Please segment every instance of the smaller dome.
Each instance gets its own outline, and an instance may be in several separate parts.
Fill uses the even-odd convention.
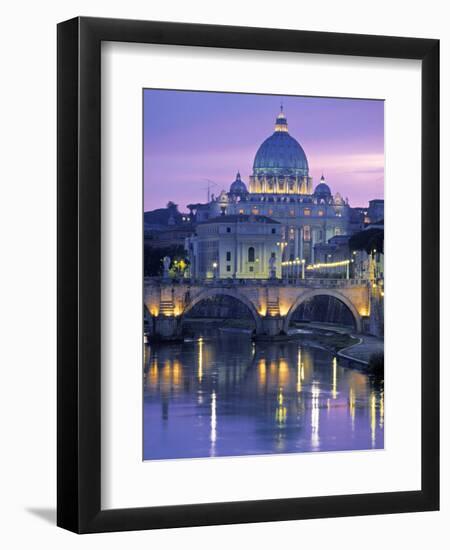
[[[240,195],[247,194],[247,188],[245,184],[241,179],[240,173],[238,172],[236,176],[236,180],[231,184],[230,189],[230,193],[234,195]]]
[[[320,182],[316,187],[314,193],[316,195],[326,196],[330,196],[331,195],[331,191],[329,187],[325,182],[325,179],[323,175],[321,176]]]

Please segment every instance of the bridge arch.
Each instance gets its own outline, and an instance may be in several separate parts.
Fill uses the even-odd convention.
[[[232,289],[213,288],[211,289],[203,290],[192,298],[192,299],[182,312],[182,318],[197,304],[203,300],[217,296],[228,296],[237,300],[244,304],[250,312],[255,322],[256,330],[257,334],[262,332],[262,320],[254,305],[249,298],[237,291]]]
[[[362,318],[358,311],[350,299],[340,292],[332,289],[313,289],[299,296],[294,302],[287,313],[284,323],[284,331],[287,332],[289,327],[290,321],[292,316],[298,307],[304,302],[316,296],[330,296],[340,301],[349,309],[353,316],[355,322],[356,330],[358,333],[362,332]]]

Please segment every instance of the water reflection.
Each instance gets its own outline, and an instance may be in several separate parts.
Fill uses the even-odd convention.
[[[246,336],[216,333],[176,344],[146,347],[144,381],[144,459],[198,457],[382,448],[384,423],[384,399],[382,389],[375,386],[365,374],[341,366],[336,358],[324,351],[301,346],[298,342],[255,344]]]

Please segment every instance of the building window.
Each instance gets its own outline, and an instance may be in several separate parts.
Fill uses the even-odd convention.
[[[311,209],[307,208],[305,208],[303,212],[304,214],[304,216],[310,216],[311,214]]]
[[[227,272],[231,271],[231,266],[229,265],[226,266],[226,270]]]
[[[273,214],[273,209],[270,208],[268,211],[268,214],[271,215]]]
[[[227,233],[231,233],[231,227],[227,227],[226,230]]]
[[[271,252],[271,256],[272,258],[276,258],[276,252]]]
[[[254,247],[249,247],[248,252],[248,262],[254,262],[255,260],[255,251]]]
[[[254,267],[252,266],[250,266],[249,269],[250,272],[253,272],[254,271]]]
[[[292,217],[296,216],[295,215],[295,211],[296,210],[292,209],[289,211],[289,215]]]
[[[323,210],[319,210],[318,213],[318,214],[320,217],[324,216],[324,212]]]
[[[271,231],[272,234],[275,234],[276,233],[276,229],[274,228],[272,228]]]
[[[226,253],[226,261],[231,261],[231,253],[232,252],[228,251]]]
[[[244,210],[242,209],[240,209],[239,212],[239,214],[244,214]]]
[[[311,239],[311,237],[310,226],[304,226],[303,233],[304,231],[304,241],[310,241]]]
[[[335,231],[334,232],[336,236],[341,234],[341,231],[339,227],[335,227]]]
[[[257,215],[259,212],[258,208],[253,208],[252,213],[255,215]]]

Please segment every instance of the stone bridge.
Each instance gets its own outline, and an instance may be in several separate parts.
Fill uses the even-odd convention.
[[[291,317],[301,303],[317,295],[332,296],[347,306],[353,316],[357,332],[365,332],[369,325],[371,290],[369,281],[356,279],[306,279],[290,282],[279,280],[235,280],[211,279],[199,282],[182,279],[178,280],[153,277],[145,277],[144,282],[144,303],[151,319],[150,331],[153,336],[170,339],[179,336],[183,318],[194,306],[203,300],[216,296],[231,296],[246,306],[254,318],[256,335],[272,336],[287,333]]]

